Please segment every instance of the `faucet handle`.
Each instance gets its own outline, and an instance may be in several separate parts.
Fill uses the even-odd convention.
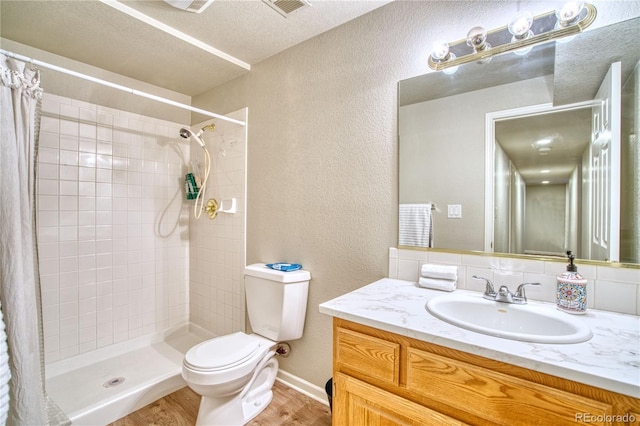
[[[514,296],[520,298],[521,298],[526,301],[525,287],[529,285],[539,286],[542,284],[538,282],[533,282],[531,283],[523,283],[518,286]]]
[[[486,285],[485,291],[485,295],[490,295],[495,296],[496,294],[495,290],[492,283],[489,279],[482,277],[474,275],[471,277],[478,280],[484,280]]]

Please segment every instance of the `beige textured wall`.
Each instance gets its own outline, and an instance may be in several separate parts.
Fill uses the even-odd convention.
[[[526,190],[525,241],[524,248],[526,252],[538,252],[555,253],[560,256],[565,252],[567,245],[565,240],[566,230],[567,185],[562,183],[557,185],[527,185]]]
[[[312,274],[304,338],[292,343],[292,356],[281,360],[281,368],[321,387],[331,374],[331,318],[318,313],[318,304],[386,276],[388,248],[397,244],[397,84],[399,80],[425,73],[430,43],[437,39],[459,40],[472,26],[480,24],[490,28],[503,25],[511,14],[525,7],[536,13],[549,10],[553,2],[467,2],[397,1],[285,51],[253,67],[250,73],[193,100],[195,106],[222,113],[248,106],[247,263],[262,261],[288,261],[302,263]],[[628,19],[630,5],[639,2],[606,2],[604,9],[621,9],[599,21]],[[194,117],[191,122],[200,122],[202,117]]]

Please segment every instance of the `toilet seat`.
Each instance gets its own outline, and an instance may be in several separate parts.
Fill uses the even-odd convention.
[[[214,338],[201,343],[191,348],[186,354],[184,360],[184,365],[194,371],[207,372],[211,372],[228,369],[243,363],[248,362],[252,357],[261,358],[264,351],[259,349],[264,348],[264,340],[256,336],[250,335],[240,332]]]
[[[183,361],[182,376],[189,385],[214,385],[235,388],[235,383],[249,380],[256,366],[270,353],[275,354],[271,349],[276,343],[259,335],[237,332],[207,340],[191,348],[185,355]]]

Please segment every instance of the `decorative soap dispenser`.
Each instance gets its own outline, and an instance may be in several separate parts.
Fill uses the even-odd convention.
[[[557,308],[568,313],[575,314],[583,314],[586,312],[587,292],[587,281],[577,272],[577,268],[574,262],[575,257],[571,251],[567,251],[567,255],[570,261],[566,268],[566,272],[557,275]]]

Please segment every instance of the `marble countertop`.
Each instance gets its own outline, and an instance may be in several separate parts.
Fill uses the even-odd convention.
[[[426,302],[431,298],[449,293],[422,288],[412,282],[385,278],[319,305],[320,312],[336,317],[409,337],[511,364],[631,396],[640,398],[640,317],[603,311],[589,310],[579,317],[591,327],[593,336],[588,342],[573,344],[544,344],[515,341],[472,332],[449,324],[431,315],[425,308]],[[546,305],[555,310],[555,305],[530,300],[529,304]],[[455,290],[456,294],[462,293],[479,294],[465,290]]]

